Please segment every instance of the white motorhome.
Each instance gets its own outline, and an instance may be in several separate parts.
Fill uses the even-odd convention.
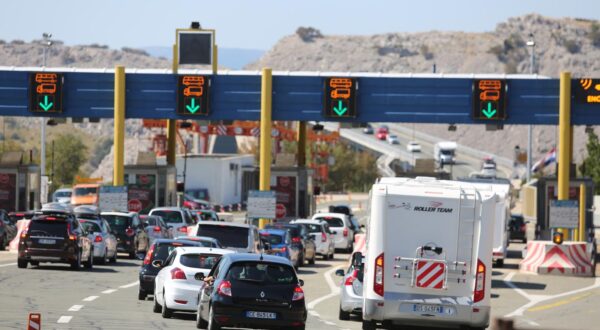
[[[370,214],[367,228],[367,241],[363,295],[363,329],[375,329],[380,323],[386,326],[393,324],[431,326],[464,326],[483,329],[488,326],[490,316],[493,221],[497,197],[491,190],[480,192],[468,183],[449,181],[438,181],[432,178],[382,178],[372,188],[370,195]]]
[[[444,142],[439,142],[434,145],[434,158],[437,163],[441,166],[445,164],[455,164],[455,154],[457,147],[456,142],[448,141],[442,141]]]

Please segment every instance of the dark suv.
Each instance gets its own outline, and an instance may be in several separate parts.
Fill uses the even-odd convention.
[[[309,235],[308,230],[303,224],[285,224],[277,223],[268,225],[264,228],[282,229],[287,230],[290,234],[292,240],[291,243],[292,248],[299,250],[299,256],[297,260],[296,268],[300,267],[304,265],[304,261],[308,261],[309,264],[314,264],[316,257],[316,245],[313,237]]]
[[[29,262],[36,267],[40,262],[61,263],[66,263],[70,264],[72,269],[77,270],[81,268],[82,263],[90,270],[93,266],[93,249],[91,240],[87,236],[88,234],[72,213],[61,211],[52,211],[46,210],[35,214],[32,219],[28,227],[21,233],[18,252],[18,268],[26,268]]]
[[[117,248],[118,252],[128,253],[130,258],[135,258],[137,254],[146,253],[149,247],[149,238],[145,230],[145,226],[140,219],[138,214],[134,212],[130,212],[126,213],[122,212],[102,212],[100,217],[107,221],[114,233],[117,239]]]
[[[15,224],[17,221],[13,222],[6,211],[0,209],[0,250],[4,250],[17,234],[17,228]]]

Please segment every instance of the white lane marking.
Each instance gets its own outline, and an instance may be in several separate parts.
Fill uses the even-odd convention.
[[[90,296],[88,297],[83,299],[83,301],[89,302],[93,301],[99,297],[97,296]]]
[[[110,294],[117,291],[116,289],[109,289],[101,292],[104,294]]]
[[[122,289],[129,288],[135,286],[137,286],[139,283],[139,281],[134,281],[136,282],[132,282],[132,283],[120,286],[120,288],[124,288]]]
[[[0,265],[0,267],[5,267],[17,265],[17,263],[11,263],[9,264],[4,264]]]
[[[596,278],[594,284],[587,287],[582,288],[554,295],[530,295],[526,293],[522,290],[518,288],[510,281],[515,273],[510,273],[504,280],[505,283],[516,291],[524,297],[530,301],[528,303],[520,307],[514,311],[504,316],[509,317],[522,316],[525,311],[530,308],[544,301],[552,300],[579,293],[595,289],[600,287],[600,278]]]
[[[61,316],[57,321],[57,323],[65,324],[70,322],[72,318],[72,316]]]
[[[313,310],[309,310],[309,314],[310,314],[315,317],[320,317],[320,314],[317,312]]]
[[[68,310],[68,311],[72,311],[76,312],[81,310],[84,306],[85,305],[75,305],[71,306]]]
[[[331,269],[324,274],[325,279],[330,288],[331,291],[332,292],[324,296],[322,296],[314,300],[307,304],[307,309],[314,309],[315,306],[321,302],[330,298],[336,296],[340,294],[340,290],[339,286],[335,284],[333,280],[331,279],[330,275],[338,269],[342,267],[342,265],[336,265]]]

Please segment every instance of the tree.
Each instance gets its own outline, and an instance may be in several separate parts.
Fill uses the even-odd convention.
[[[579,168],[582,175],[588,177],[592,178],[595,186],[598,187],[600,183],[600,142],[597,136],[593,130],[588,132],[587,152],[588,154]]]
[[[378,176],[376,163],[376,159],[368,153],[354,151],[347,144],[340,143],[332,148],[331,154],[335,160],[335,164],[329,168],[329,180],[326,186],[327,190],[332,191],[364,191],[365,187],[370,187]]]
[[[65,185],[71,185],[81,166],[86,162],[87,158],[86,154],[87,148],[74,134],[60,134],[54,141],[54,168],[53,187],[59,187]],[[52,152],[46,152],[46,173],[51,173],[52,169]],[[51,151],[51,143],[45,150]]]

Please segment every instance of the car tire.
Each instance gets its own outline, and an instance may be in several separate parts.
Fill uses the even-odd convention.
[[[504,265],[504,259],[500,259],[496,260],[496,267],[502,268]]]
[[[297,330],[305,330],[306,326],[307,325],[302,325],[300,326],[292,327],[292,329]]]
[[[129,252],[129,259],[135,259],[136,257],[136,252]]]
[[[144,301],[146,299],[147,295],[147,294],[144,290],[140,288],[138,291],[138,300],[140,300]]]
[[[17,261],[18,268],[27,268],[28,262],[27,260],[19,259]]]
[[[109,262],[112,263],[116,263],[117,261],[117,255],[118,253],[115,249],[115,252],[112,258],[109,259]]]
[[[521,241],[525,244],[527,243],[527,238],[525,238]]]
[[[377,328],[376,323],[372,321],[368,321],[364,320],[362,322],[362,329],[365,330],[376,330]]]
[[[8,243],[7,240],[6,234],[0,238],[0,251],[4,251],[5,250]]]
[[[329,257],[330,260],[334,260],[335,258],[334,252],[332,251]]]
[[[303,253],[298,257],[296,269],[300,268],[300,267],[304,266],[304,253]]]
[[[103,257],[99,259],[99,260],[98,264],[103,265],[105,265],[106,264],[108,260],[107,261],[108,257],[108,250],[106,249]]]
[[[329,259],[329,255],[327,254],[325,254],[321,257],[323,257],[323,260],[328,260]]]
[[[163,304],[161,310],[161,314],[163,318],[171,318],[173,314],[173,311],[167,307],[166,302],[164,291],[163,292]]]
[[[162,309],[162,307],[157,301],[156,295],[154,295],[154,299],[153,312],[156,313],[161,313]]]
[[[72,270],[79,271],[81,268],[81,254],[79,251],[77,255],[76,261],[70,263],[70,267]]]
[[[214,311],[211,305],[209,308],[209,318],[207,328],[209,330],[220,330],[221,328],[221,326],[216,323],[214,315]]]
[[[339,320],[343,320],[345,321],[350,320],[350,313],[342,310],[341,305],[339,308],[339,314],[338,316]]]
[[[208,325],[208,322],[203,319],[202,320],[201,314],[199,309],[198,309],[196,317],[196,328],[199,329],[206,329]]]
[[[94,259],[93,254],[93,250],[94,249],[90,250],[90,254],[87,262],[84,263],[85,268],[91,271],[93,268],[93,261]]]
[[[311,259],[310,258],[308,262],[310,265],[314,265],[315,263],[316,257],[316,253],[317,252],[313,253],[313,257]]]

